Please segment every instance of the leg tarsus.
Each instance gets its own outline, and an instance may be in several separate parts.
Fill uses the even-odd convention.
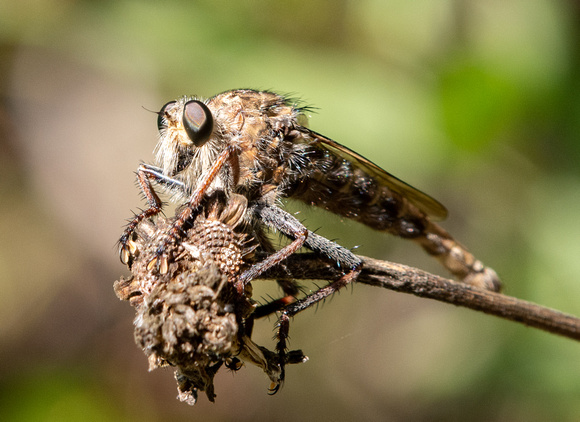
[[[316,291],[302,299],[288,305],[283,311],[279,319],[277,336],[278,338],[277,349],[280,368],[280,382],[271,395],[278,391],[279,385],[283,382],[285,374],[285,365],[288,360],[287,341],[289,334],[289,325],[291,317],[313,305],[316,304],[330,296],[356,279],[360,273],[361,269],[360,264],[349,272],[345,274],[337,280],[325,286],[320,288]]]

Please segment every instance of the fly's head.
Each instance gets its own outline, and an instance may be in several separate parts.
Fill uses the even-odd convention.
[[[164,105],[158,114],[159,140],[156,150],[156,165],[161,168],[165,176],[178,180],[187,187],[187,193],[195,192],[200,178],[210,170],[226,147],[232,148],[234,155],[213,180],[208,190],[223,190],[229,193],[241,186],[247,191],[266,182],[279,184],[284,177],[279,176],[296,158],[292,151],[297,148],[293,140],[304,118],[303,109],[298,107],[291,101],[277,94],[265,91],[235,90],[219,94],[205,101],[194,97],[184,97]],[[294,132],[294,137],[284,138]],[[182,198],[181,191],[175,198]]]
[[[179,174],[201,161],[208,161],[203,159],[207,156],[214,155],[215,144],[212,140],[215,125],[212,113],[208,107],[202,100],[184,97],[176,101],[171,101],[164,105],[158,113],[158,126],[160,138],[156,148],[156,161],[166,175],[171,177]]]

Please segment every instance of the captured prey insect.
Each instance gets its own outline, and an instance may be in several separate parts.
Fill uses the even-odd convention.
[[[185,225],[183,235],[176,241],[165,245],[166,235],[176,218],[170,223],[163,218],[154,225],[149,219],[139,222],[127,242],[127,263],[133,275],[131,279],[118,281],[114,286],[120,299],[129,300],[139,311],[136,320],[136,338],[150,358],[151,369],[166,363],[179,367],[176,372],[181,399],[193,403],[198,390],[204,391],[213,402],[213,376],[224,362],[230,361],[235,349],[240,358],[262,367],[272,381],[270,393],[276,393],[284,380],[286,364],[304,362],[307,358],[298,351],[287,351],[290,318],[348,284],[360,274],[361,260],[350,251],[331,241],[306,229],[297,219],[282,209],[257,202],[251,203],[242,195],[232,194],[228,197],[220,190],[204,196]],[[279,282],[286,295],[254,310],[250,305],[251,282],[295,252],[302,245],[346,267],[330,284],[298,299],[299,289],[291,272]],[[220,318],[208,316],[203,312],[185,314],[182,308],[182,324],[198,326],[197,341],[188,330],[184,347],[189,351],[197,350],[191,343],[204,346],[197,354],[173,352],[177,335],[173,334],[174,323],[165,315],[160,315],[162,301],[175,303],[188,285],[196,291],[185,297],[190,308],[200,310],[200,305],[188,296],[199,297],[206,306],[218,304]],[[253,344],[250,338],[254,319],[279,312],[276,354]],[[228,349],[217,354],[207,352],[207,332],[220,323],[224,312],[237,317],[236,321],[243,330],[235,344],[232,339],[235,329],[220,329],[220,338],[230,331]],[[274,227],[294,241],[277,251],[272,252],[273,248],[265,236],[264,228]],[[218,278],[205,267],[217,263],[221,283],[213,295],[199,296],[200,285],[206,291],[217,283]],[[157,252],[161,244],[174,259],[165,262],[164,268],[157,268]],[[252,259],[254,250],[261,260]],[[210,344],[211,350],[215,351],[215,344]],[[230,362],[227,367],[235,369]]]
[[[284,364],[304,362],[308,358],[299,350],[285,353],[283,365],[280,365],[280,355],[254,343],[251,338],[254,319],[270,314],[282,308],[295,298],[284,297],[259,307],[251,298],[252,286],[247,282],[241,292],[236,288],[240,276],[255,265],[255,251],[259,246],[254,239],[248,236],[245,218],[247,211],[247,199],[240,195],[234,194],[227,198],[217,192],[204,198],[181,239],[167,247],[174,257],[163,274],[150,265],[159,244],[171,223],[166,218],[159,218],[154,222],[147,220],[140,222],[129,241],[132,251],[130,257],[132,277],[115,282],[115,291],[120,299],[129,301],[136,308],[135,327],[135,340],[149,358],[150,369],[169,365],[174,367],[180,399],[192,405],[196,403],[199,390],[205,392],[210,401],[215,401],[214,377],[222,365],[237,371],[243,362],[251,363],[263,369],[272,382],[270,391],[274,393],[282,382]]]
[[[156,165],[142,164],[137,171],[139,183],[150,206],[130,222],[120,240],[122,261],[127,262],[130,252],[128,241],[132,232],[141,220],[160,213],[163,204],[153,188],[152,180],[169,191],[178,202],[186,204],[161,243],[154,260],[161,270],[167,268],[166,246],[179,237],[183,226],[206,194],[222,189],[227,194],[241,194],[256,206],[257,212],[247,217],[252,220],[267,219],[270,226],[280,230],[282,225],[276,218],[278,199],[286,197],[300,200],[362,223],[372,228],[416,241],[430,254],[434,256],[460,281],[497,292],[502,285],[495,271],[485,266],[433,220],[446,218],[447,210],[439,202],[395,177],[350,149],[304,126],[306,108],[299,107],[291,100],[272,92],[244,89],[224,92],[206,100],[186,97],[167,103],[158,114],[159,141],[156,150]],[[294,246],[276,257],[281,261],[305,242],[305,232],[296,232]]]

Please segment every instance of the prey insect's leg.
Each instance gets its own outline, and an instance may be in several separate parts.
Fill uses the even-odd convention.
[[[289,304],[283,308],[279,321],[277,350],[280,368],[280,377],[279,382],[275,384],[271,390],[271,394],[276,394],[285,376],[285,363],[288,359],[287,354],[287,341],[289,330],[289,319],[299,312],[328,297],[357,278],[361,270],[362,261],[347,249],[319,235],[308,231],[308,235],[305,241],[305,245],[315,252],[326,256],[336,262],[338,266],[343,267],[349,271],[337,280],[321,288],[302,299]],[[254,208],[254,212],[262,222],[288,236],[293,236],[288,227],[305,227],[293,216],[279,207],[260,204]]]
[[[178,185],[183,183],[164,176],[158,168],[141,163],[137,171],[137,179],[143,193],[147,200],[149,207],[140,213],[135,215],[133,219],[129,221],[119,241],[120,247],[120,258],[123,264],[128,264],[131,258],[131,254],[135,252],[131,243],[129,240],[132,234],[139,223],[145,219],[156,215],[160,213],[162,209],[162,202],[153,188],[151,184],[151,179],[167,185]]]

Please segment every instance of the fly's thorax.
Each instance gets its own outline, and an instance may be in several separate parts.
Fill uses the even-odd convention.
[[[296,147],[295,136],[290,136],[290,132],[297,126],[301,113],[299,109],[289,104],[287,100],[278,94],[248,90],[236,90],[217,95],[209,100],[207,104],[214,115],[216,136],[225,143],[233,146],[236,156],[237,166],[233,169],[234,183],[239,190],[259,192],[264,185],[273,184],[278,186],[286,183],[288,169],[292,168],[295,160],[293,152]]]

